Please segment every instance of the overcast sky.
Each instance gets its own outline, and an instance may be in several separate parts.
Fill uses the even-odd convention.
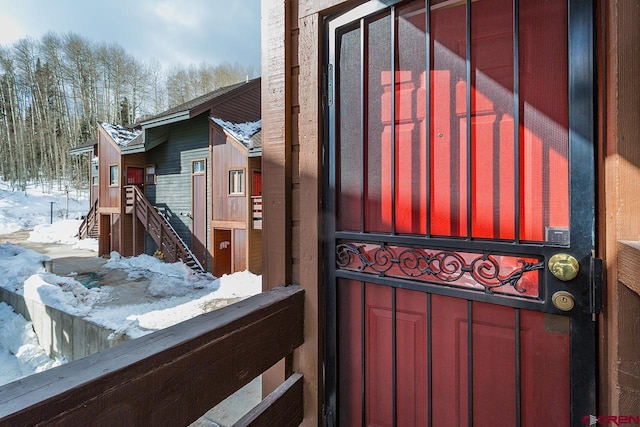
[[[205,62],[213,66],[225,62],[256,66],[259,73],[260,65],[260,0],[0,0],[0,45],[7,47],[18,39],[29,37],[37,41],[48,31],[53,31],[61,35],[71,32],[78,34],[95,43],[118,43],[128,53],[144,61],[155,59],[166,68],[173,64],[196,65]]]

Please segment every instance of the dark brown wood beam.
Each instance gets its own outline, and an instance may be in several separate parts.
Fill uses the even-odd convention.
[[[187,425],[259,375],[303,343],[303,317],[304,291],[298,287],[291,286],[260,294],[237,303],[81,359],[0,387],[0,425]]]

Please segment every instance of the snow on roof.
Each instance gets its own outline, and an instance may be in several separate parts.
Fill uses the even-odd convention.
[[[143,132],[140,130],[135,130],[126,128],[122,126],[103,122],[100,125],[112,138],[118,146],[125,147],[131,142]]]
[[[221,127],[232,136],[240,142],[249,148],[253,148],[252,143],[252,136],[261,130],[261,119],[253,122],[237,123],[232,123],[216,117],[211,117],[212,121]]]

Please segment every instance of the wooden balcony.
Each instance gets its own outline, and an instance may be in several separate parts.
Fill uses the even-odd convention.
[[[262,229],[262,217],[263,209],[262,196],[251,196],[252,212],[252,221],[254,229]]]
[[[119,345],[87,357],[14,382],[0,387],[0,425],[53,425],[76,426],[99,425],[188,425],[283,358],[291,359],[292,351],[303,343],[303,316],[304,292],[298,285],[274,289],[212,312],[204,314],[171,327]],[[235,425],[263,425],[298,426],[303,420],[302,375],[293,373],[276,390],[238,421]]]

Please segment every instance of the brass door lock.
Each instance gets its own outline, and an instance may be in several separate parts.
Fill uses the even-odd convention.
[[[552,299],[554,306],[558,309],[562,311],[569,311],[573,308],[575,303],[574,298],[569,292],[563,291],[558,291],[553,294]]]

